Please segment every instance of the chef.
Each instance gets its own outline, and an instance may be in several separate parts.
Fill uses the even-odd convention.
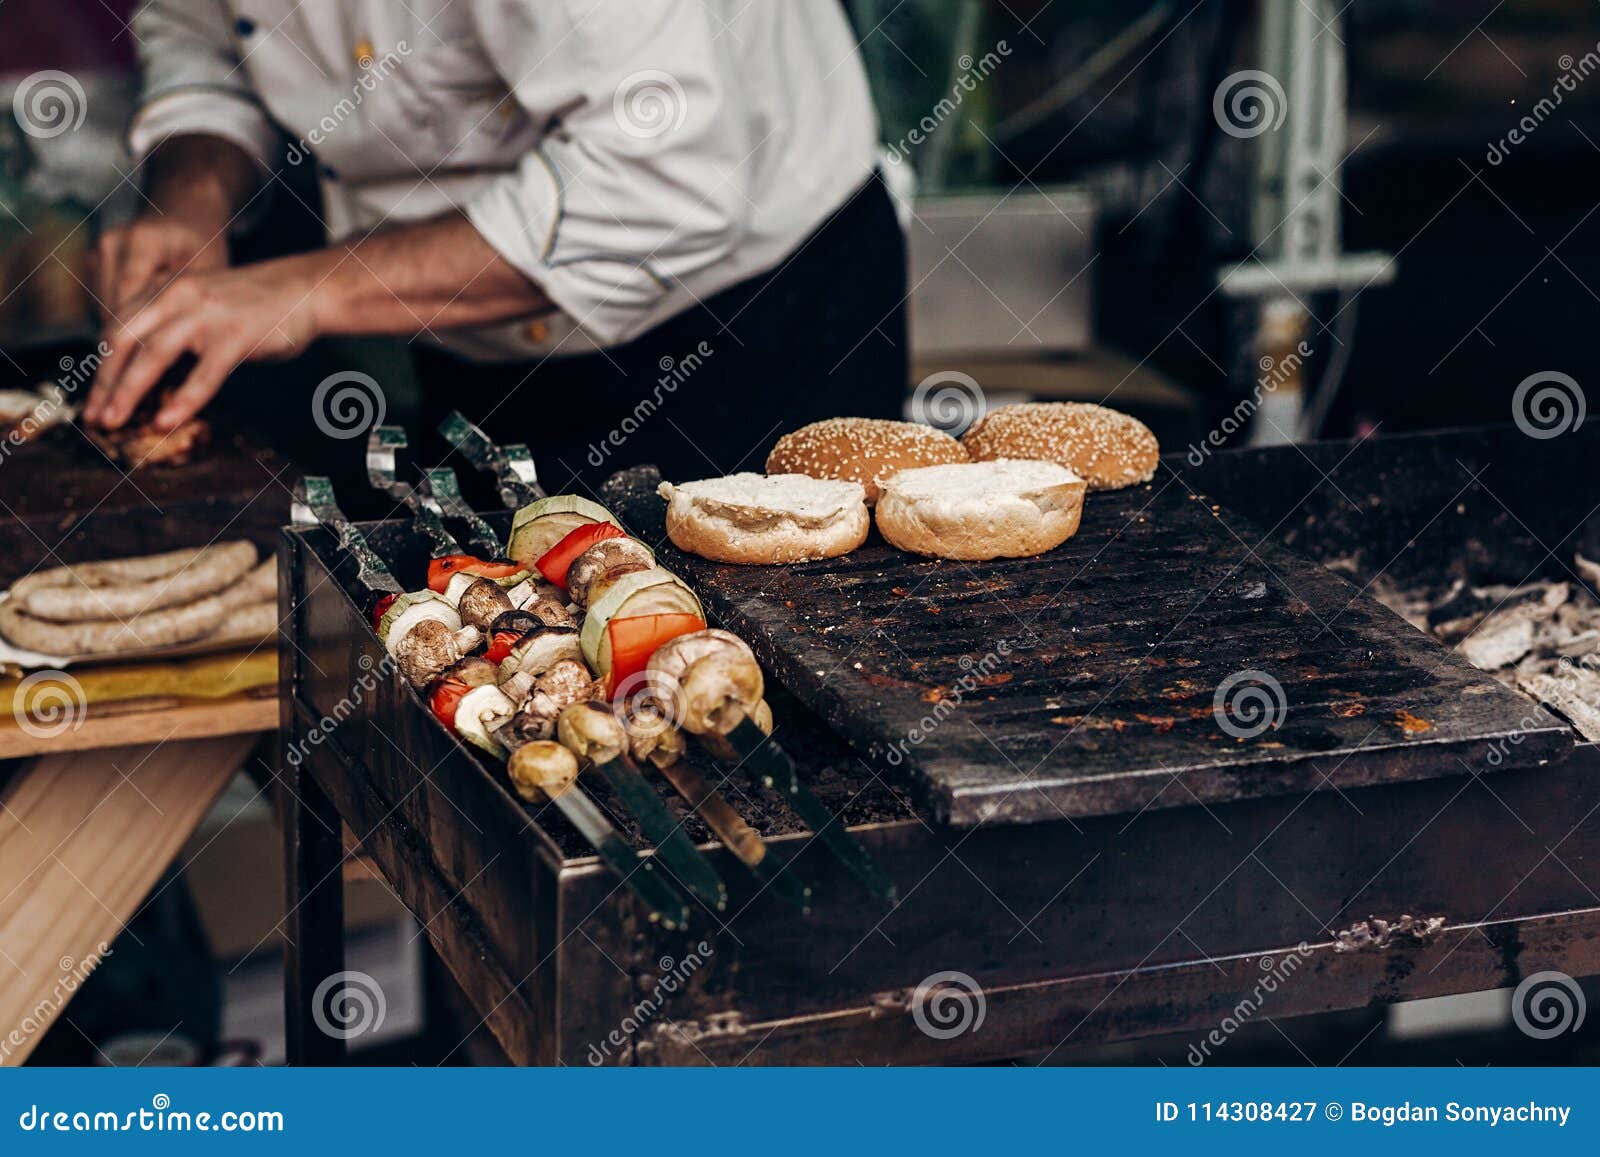
[[[154,426],[172,430],[199,412],[243,361],[292,358],[321,336],[385,335],[413,340],[429,430],[443,412],[459,407],[500,440],[530,442],[552,489],[646,460],[681,478],[758,468],[778,434],[822,416],[896,414],[905,388],[903,238],[877,165],[876,123],[860,56],[838,0],[344,0],[150,0],[132,21],[144,65],[144,97],[131,129],[131,147],[142,164],[143,214],[100,240],[96,293],[107,314],[109,347],[84,410],[89,422],[117,429],[160,383]],[[284,158],[316,164],[328,244],[320,250],[232,267],[228,239],[248,228],[270,198],[296,195],[277,171]]]

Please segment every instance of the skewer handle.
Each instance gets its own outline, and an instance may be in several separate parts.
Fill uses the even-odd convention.
[[[461,493],[458,480],[453,470],[446,468],[435,468],[425,471],[422,487],[424,494],[432,498],[444,516],[458,520],[467,526],[469,541],[474,550],[493,558],[500,557],[505,550],[494,530],[468,505]]]
[[[337,505],[331,480],[323,476],[305,476],[294,485],[290,518],[299,525],[320,524],[336,536],[342,549],[354,558],[358,566],[358,579],[369,594],[402,594],[404,590],[380,558],[372,551],[364,536],[346,517]]]
[[[453,411],[438,425],[439,433],[478,469],[495,477],[502,502],[507,508],[514,509],[545,497],[531,453],[526,445],[521,443],[498,446],[489,439],[486,434],[457,411]]]

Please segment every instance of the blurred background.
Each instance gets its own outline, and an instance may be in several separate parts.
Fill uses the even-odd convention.
[[[913,371],[905,385],[908,410],[937,424],[965,423],[979,406],[1025,399],[1114,400],[1153,426],[1166,449],[1343,437],[1509,420],[1517,383],[1541,370],[1592,379],[1588,327],[1599,321],[1600,8],[1588,0],[1135,0],[849,0],[880,110],[886,170],[899,197],[911,250]],[[99,228],[130,216],[138,200],[122,138],[137,95],[130,0],[3,0],[0,4],[0,386],[31,385],[97,334],[85,263]],[[140,945],[120,944],[34,1059],[92,1061],[115,1039],[179,1022],[197,1057],[239,1040],[245,1058],[280,1057],[278,846],[270,807],[243,781],[195,836],[178,887],[164,887],[135,925]],[[1287,1040],[1265,1023],[1240,1036],[1223,1063],[1514,1058],[1522,1039],[1506,1027],[1502,998],[1439,1014],[1417,1006],[1332,1018]],[[306,468],[358,480],[342,492],[362,494],[359,442],[302,441],[302,407],[284,394],[310,390],[329,372],[360,366],[384,381],[392,422],[416,418],[403,345],[327,342],[310,356],[327,368],[246,368],[225,393],[237,421]],[[429,1058],[429,1027],[453,1001],[408,916],[379,880],[354,869],[347,880],[354,966],[385,978],[391,1029],[366,1043],[368,1060]],[[238,251],[244,259],[319,245],[315,182],[304,171]],[[11,113],[24,84],[58,72],[82,89],[81,121],[56,134],[23,133]],[[1160,1042],[1078,1060],[1164,1059]]]

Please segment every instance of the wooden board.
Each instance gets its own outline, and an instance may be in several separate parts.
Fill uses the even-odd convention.
[[[36,762],[11,781],[0,806],[0,1027],[0,1065],[22,1063],[138,909],[257,742],[256,736],[234,736],[50,756]]]
[[[846,558],[775,568],[722,566],[662,546],[661,562],[688,577],[714,617],[749,639],[772,676],[842,733],[873,766],[912,785],[938,818],[958,825],[1049,820],[1484,771],[1565,758],[1572,734],[1553,717],[1460,660],[1328,570],[1266,539],[1243,518],[1208,506],[1165,471],[1155,484],[1089,496],[1079,534],[1041,558],[975,563],[924,560],[893,550],[876,538]],[[662,503],[639,494],[622,509],[625,521],[647,535]],[[1257,732],[1250,705],[1268,710],[1278,725]]]
[[[56,734],[24,731],[11,717],[0,718],[0,760],[132,744],[142,744],[271,732],[278,726],[278,709],[275,696],[252,694],[217,700],[166,700],[90,706],[77,723]]]

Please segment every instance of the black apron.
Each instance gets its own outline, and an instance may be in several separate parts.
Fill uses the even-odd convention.
[[[591,491],[619,468],[654,462],[674,482],[764,468],[766,456],[780,434],[832,415],[899,417],[908,385],[905,243],[882,177],[874,176],[777,268],[747,280],[668,320],[633,343],[601,353],[501,364],[475,363],[429,347],[415,346],[430,460],[455,465],[465,485],[472,471],[434,433],[443,414],[458,408],[500,442],[526,442],[532,448],[546,492]],[[492,508],[492,496],[475,489],[468,496]]]

